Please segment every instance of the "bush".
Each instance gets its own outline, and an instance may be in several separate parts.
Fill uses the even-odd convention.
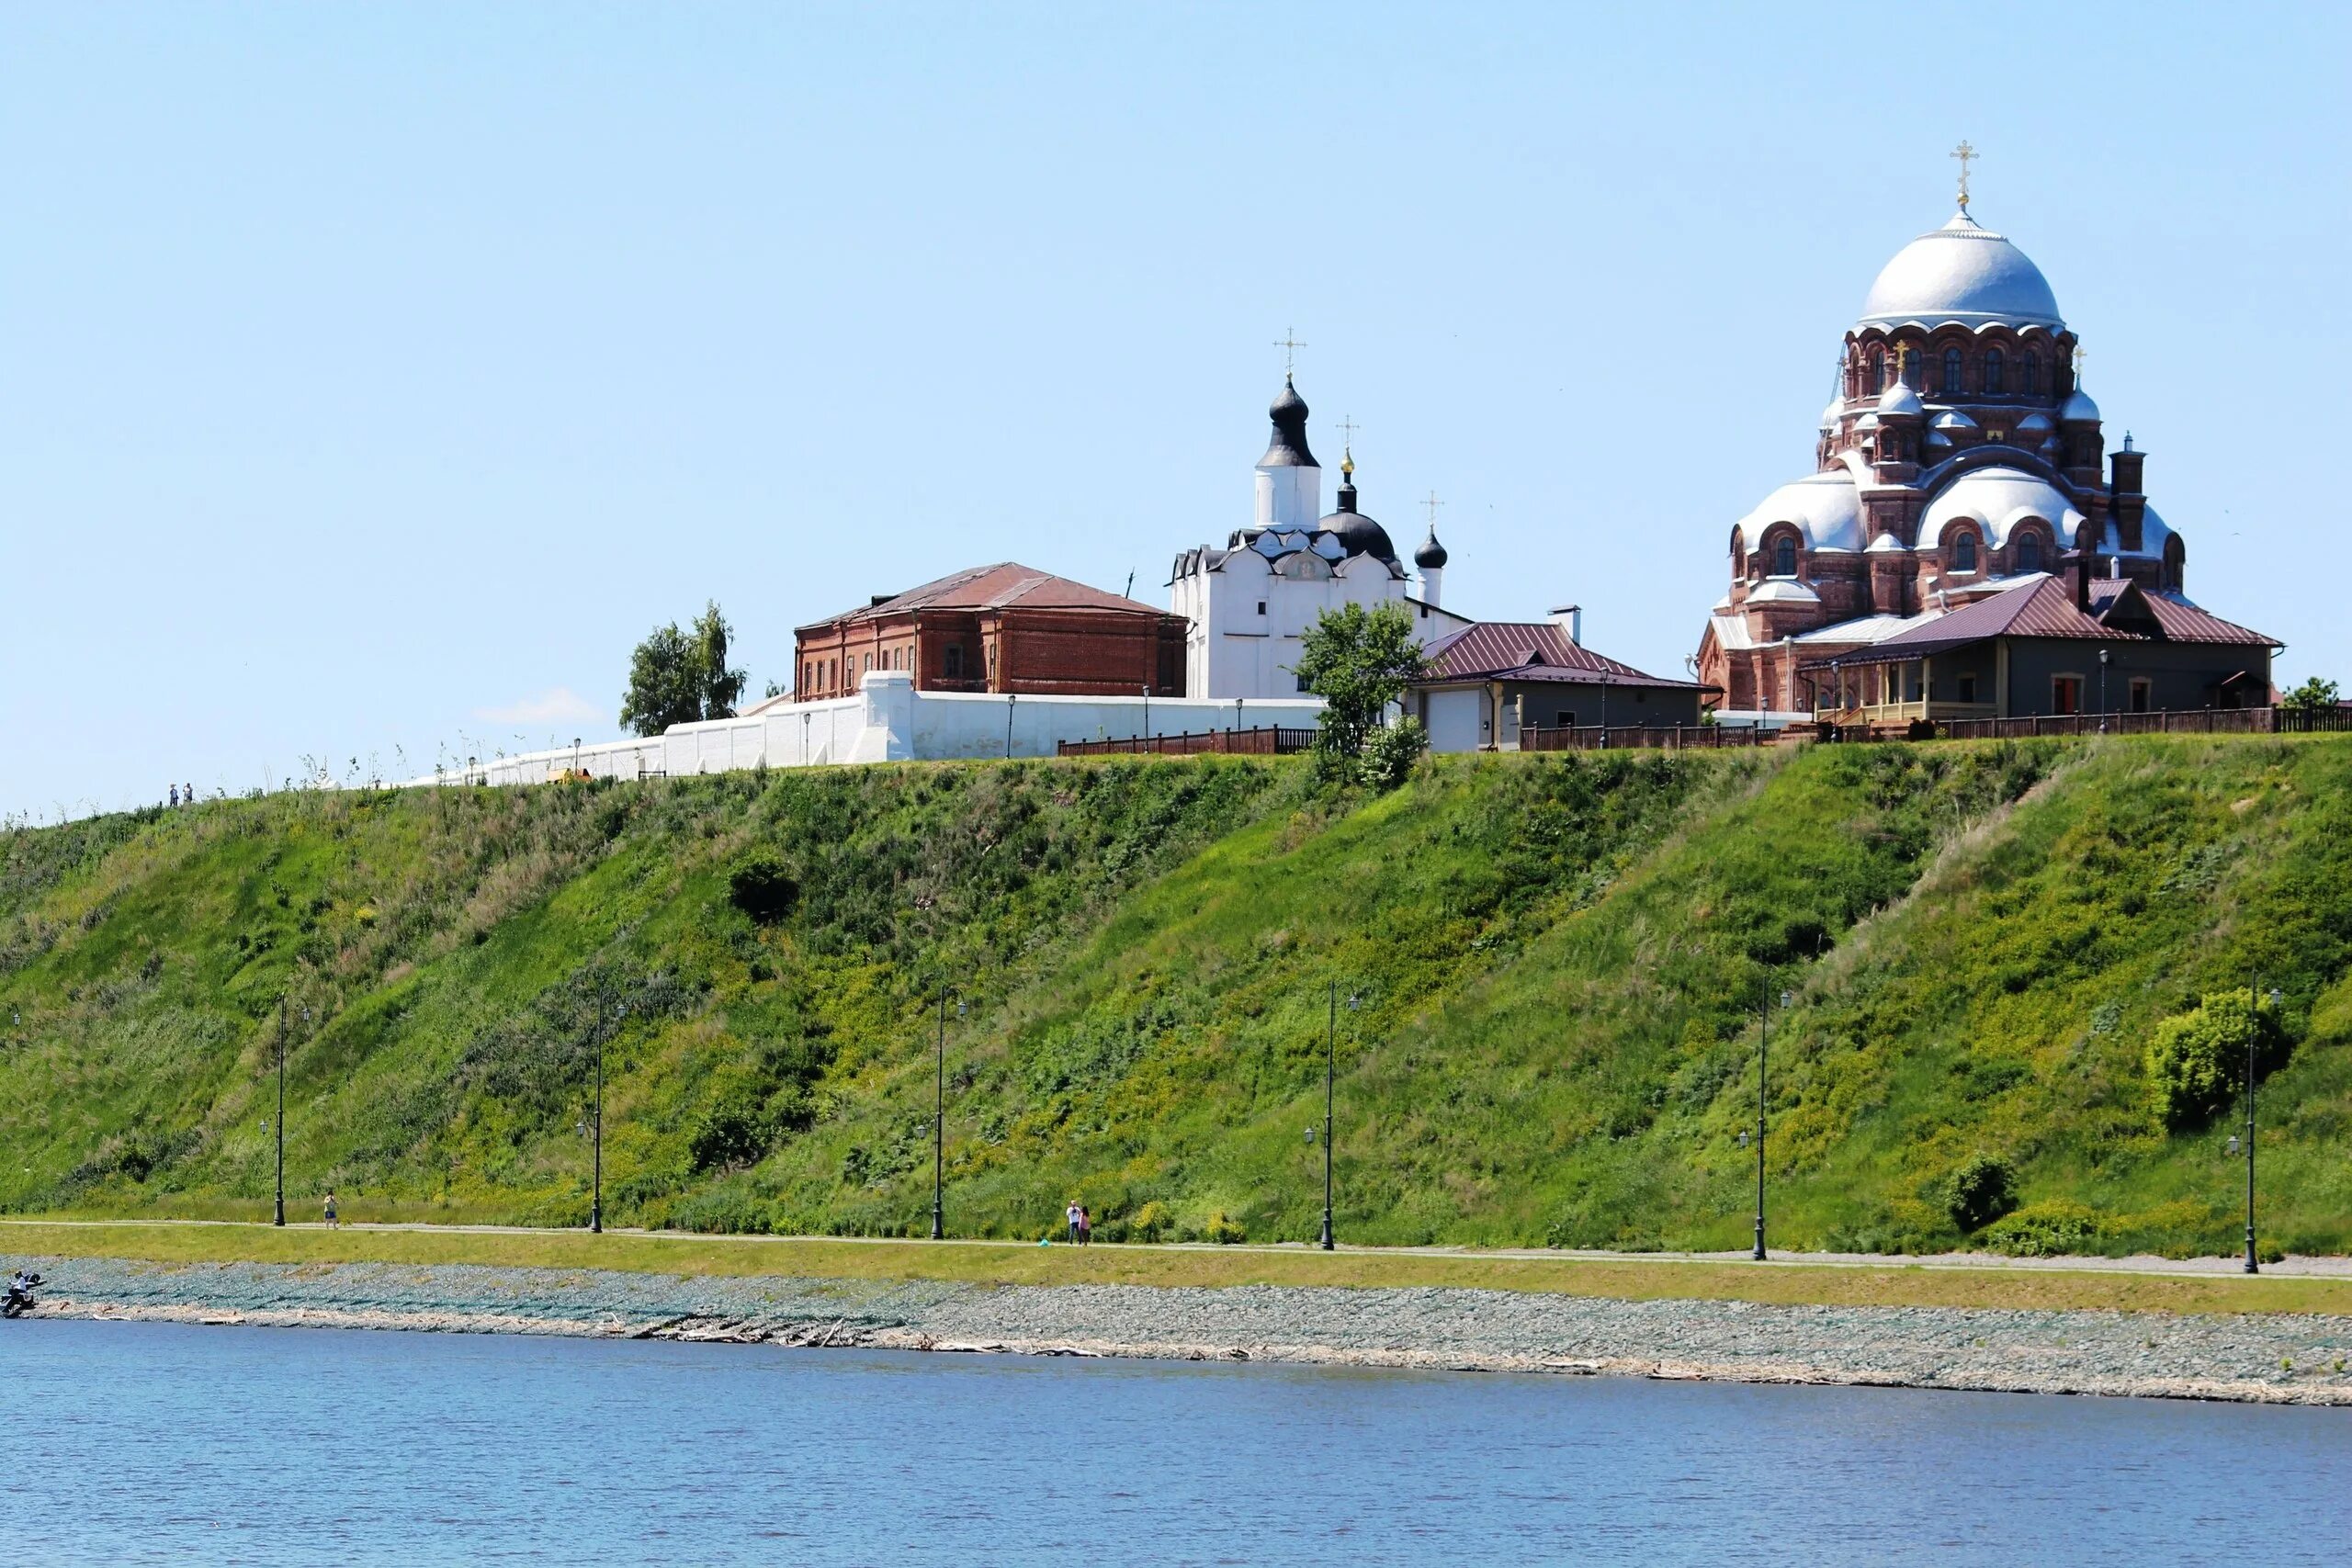
[[[2086,1253],[2097,1243],[2102,1228],[2098,1216],[2083,1204],[2064,1200],[2052,1200],[2026,1206],[1984,1228],[1977,1239],[1993,1250],[2011,1256],[2045,1258]]]
[[[2007,1162],[1997,1156],[1979,1153],[1962,1163],[1939,1182],[1939,1194],[1945,1210],[1962,1232],[1973,1232],[2010,1213],[2017,1205],[2014,1173]]]
[[[2205,995],[2199,1008],[2160,1021],[2147,1049],[2145,1061],[2155,1112],[2167,1128],[2197,1125],[2231,1102],[2244,1085],[2251,1043],[2257,1077],[2285,1056],[2285,1042],[2273,1010],[2256,1008],[2250,988]]]
[[[729,901],[756,924],[772,925],[783,920],[798,902],[799,885],[782,863],[771,855],[753,855],[738,863],[729,874]]]
[[[1169,1233],[1173,1228],[1173,1218],[1166,1205],[1157,1200],[1142,1204],[1128,1223],[1128,1233],[1132,1239],[1140,1242],[1155,1242]]]
[[[1360,772],[1364,785],[1385,792],[1403,784],[1416,762],[1428,750],[1428,733],[1419,719],[1408,716],[1372,732],[1364,744]]]
[[[1219,1210],[1214,1213],[1204,1233],[1204,1239],[1218,1245],[1230,1245],[1247,1240],[1246,1229],[1240,1223],[1230,1218],[1225,1211]]]

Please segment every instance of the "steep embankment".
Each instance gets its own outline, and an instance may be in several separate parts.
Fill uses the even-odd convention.
[[[1245,760],[906,767],[526,790],[292,795],[13,834],[0,842],[0,1206],[250,1214],[266,1204],[280,998],[288,1010],[288,1184],[305,1208],[332,1182],[351,1213],[571,1223],[586,1211],[589,980],[605,976],[631,1004],[610,1046],[605,1197],[616,1224],[899,1233],[928,1225],[936,986],[944,977],[968,1010],[948,1012],[948,1213],[957,1231],[1034,1235],[1079,1194],[1109,1231],[1302,1239],[1319,1221],[1326,987],[1338,982],[1339,1218],[1354,1239],[1727,1247],[1749,1227],[1757,999],[1791,990],[1771,1028],[1775,1238],[1787,1244],[1929,1248],[1960,1244],[1945,1179],[1977,1154],[2005,1161],[2028,1208],[2002,1235],[2090,1248],[2227,1249],[2240,1190],[2216,1122],[2163,1123],[2143,1063],[2156,1023],[2258,972],[2284,990],[2293,1053],[2264,1085],[2265,1237],[2302,1251],[2352,1247],[2352,742],[2314,737],[1446,761],[1380,800],[1317,795],[1298,765]]]

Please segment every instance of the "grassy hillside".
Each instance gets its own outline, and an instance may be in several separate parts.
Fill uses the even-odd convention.
[[[1075,1193],[1108,1233],[1303,1240],[1320,1220],[1322,1071],[1329,985],[1339,986],[1340,1224],[1353,1240],[1732,1247],[1749,1232],[1758,999],[1789,989],[1797,1004],[1772,1020],[1774,1240],[1917,1251],[1963,1245],[1946,1178],[1975,1155],[2006,1162],[2024,1208],[1989,1233],[2013,1246],[2228,1251],[2243,1179],[2216,1122],[2164,1124],[2143,1064],[2156,1024],[2253,976],[2282,987],[2290,1049],[2264,1085],[2265,1242],[2305,1251],[2352,1247],[2352,740],[2318,737],[1823,749],[1804,753],[1446,759],[1379,799],[1318,791],[1289,759],[908,766],[535,789],[290,795],[8,834],[0,858],[0,1208],[226,1215],[266,1211],[274,1052],[288,1048],[289,1190],[305,1210],[329,1182],[357,1214],[575,1223],[587,1209],[588,989],[598,980],[631,1004],[609,1050],[606,1200],[614,1224],[900,1235],[928,1227],[936,987],[948,984],[948,1216],[959,1234],[1039,1235]]]

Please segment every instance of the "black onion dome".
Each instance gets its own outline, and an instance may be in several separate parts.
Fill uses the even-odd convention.
[[[1351,477],[1339,488],[1340,509],[1318,521],[1317,531],[1336,536],[1349,557],[1366,555],[1393,565],[1396,559],[1393,545],[1384,527],[1375,521],[1355,510],[1359,495]]]
[[[1286,376],[1285,386],[1269,408],[1272,429],[1270,446],[1258,467],[1319,467],[1308,446],[1306,433],[1308,406]]]
[[[1425,541],[1415,552],[1413,559],[1416,566],[1425,569],[1442,569],[1448,564],[1448,553],[1437,538],[1432,526]]]

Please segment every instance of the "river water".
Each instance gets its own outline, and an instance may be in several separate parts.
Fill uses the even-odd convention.
[[[2346,1562],[2352,1560],[2352,1411],[1867,1389],[1827,1389],[459,1336],[34,1320],[1,1325],[0,1549],[22,1562],[1019,1564],[1690,1562]]]

